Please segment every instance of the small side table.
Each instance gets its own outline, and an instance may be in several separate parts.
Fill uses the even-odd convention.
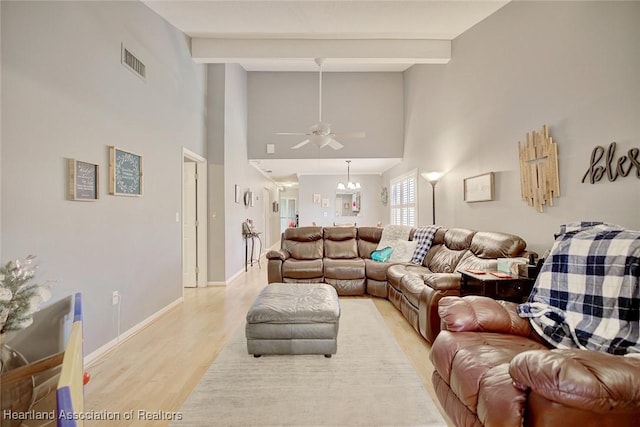
[[[245,272],[247,272],[249,264],[252,266],[254,261],[257,261],[259,268],[261,268],[260,261],[260,255],[262,251],[262,244],[260,236],[261,232],[252,231],[247,233],[242,233],[245,241]],[[257,259],[254,254],[255,244],[255,239],[257,239],[259,245],[258,254]],[[249,244],[249,240],[251,240],[251,255],[249,258],[249,252],[248,248]]]
[[[529,278],[517,276],[503,277],[498,277],[487,271],[481,274],[464,270],[459,271],[462,275],[461,284],[461,296],[472,295],[480,295],[489,297],[495,299],[505,300],[518,303],[522,303],[526,301],[530,293],[535,282],[535,278]]]

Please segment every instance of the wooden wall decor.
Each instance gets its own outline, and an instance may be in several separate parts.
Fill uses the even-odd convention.
[[[589,181],[592,185],[599,181],[606,175],[609,181],[613,182],[620,176],[627,177],[635,167],[635,176],[640,180],[640,148],[632,148],[628,150],[627,154],[621,156],[616,159],[615,155],[616,147],[616,142],[612,142],[605,151],[604,146],[596,146],[592,151],[588,170],[583,177],[581,182],[584,183],[589,177]],[[604,157],[604,166],[599,164]],[[624,165],[629,161],[626,171]]]
[[[519,148],[522,199],[542,213],[544,205],[553,206],[553,197],[560,197],[558,168],[557,145],[549,135],[548,126],[544,124],[541,131],[533,131],[526,134],[526,141],[524,145],[518,142]]]

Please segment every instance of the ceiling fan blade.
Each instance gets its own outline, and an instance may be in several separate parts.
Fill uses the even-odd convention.
[[[278,132],[280,133],[276,133],[276,135],[288,135],[301,136],[308,135],[308,133],[298,132]]]
[[[365,138],[366,135],[364,131],[355,131],[351,132],[343,132],[332,134],[335,136],[342,138]]]
[[[290,148],[293,149],[297,149],[309,143],[310,141],[310,139],[307,139]]]
[[[343,146],[343,145],[334,139],[332,138],[328,138],[328,141],[323,144],[321,148],[325,146],[328,146],[334,149],[334,150],[338,150],[344,147]]]

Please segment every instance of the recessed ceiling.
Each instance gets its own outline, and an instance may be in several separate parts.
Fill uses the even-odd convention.
[[[353,159],[270,159],[250,160],[250,164],[260,171],[264,175],[277,182],[283,184],[297,184],[299,175],[342,175],[346,176],[347,170],[347,165],[346,160],[351,160],[350,167],[350,171],[351,175],[380,175],[400,163],[402,159],[398,158],[385,158],[381,159],[359,158]]]

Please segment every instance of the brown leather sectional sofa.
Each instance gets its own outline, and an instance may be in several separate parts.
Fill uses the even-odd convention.
[[[438,313],[438,303],[443,296],[460,296],[460,269],[496,269],[497,257],[514,257],[523,255],[526,247],[524,240],[512,234],[478,231],[456,228],[441,228],[437,231],[432,245],[421,264],[377,262],[371,259],[371,253],[375,250],[382,236],[382,227],[302,227],[286,229],[282,235],[281,249],[268,251],[268,282],[302,283],[325,282],[335,287],[339,295],[370,295],[389,299],[415,329],[429,342],[433,342],[440,330],[440,319]]]

